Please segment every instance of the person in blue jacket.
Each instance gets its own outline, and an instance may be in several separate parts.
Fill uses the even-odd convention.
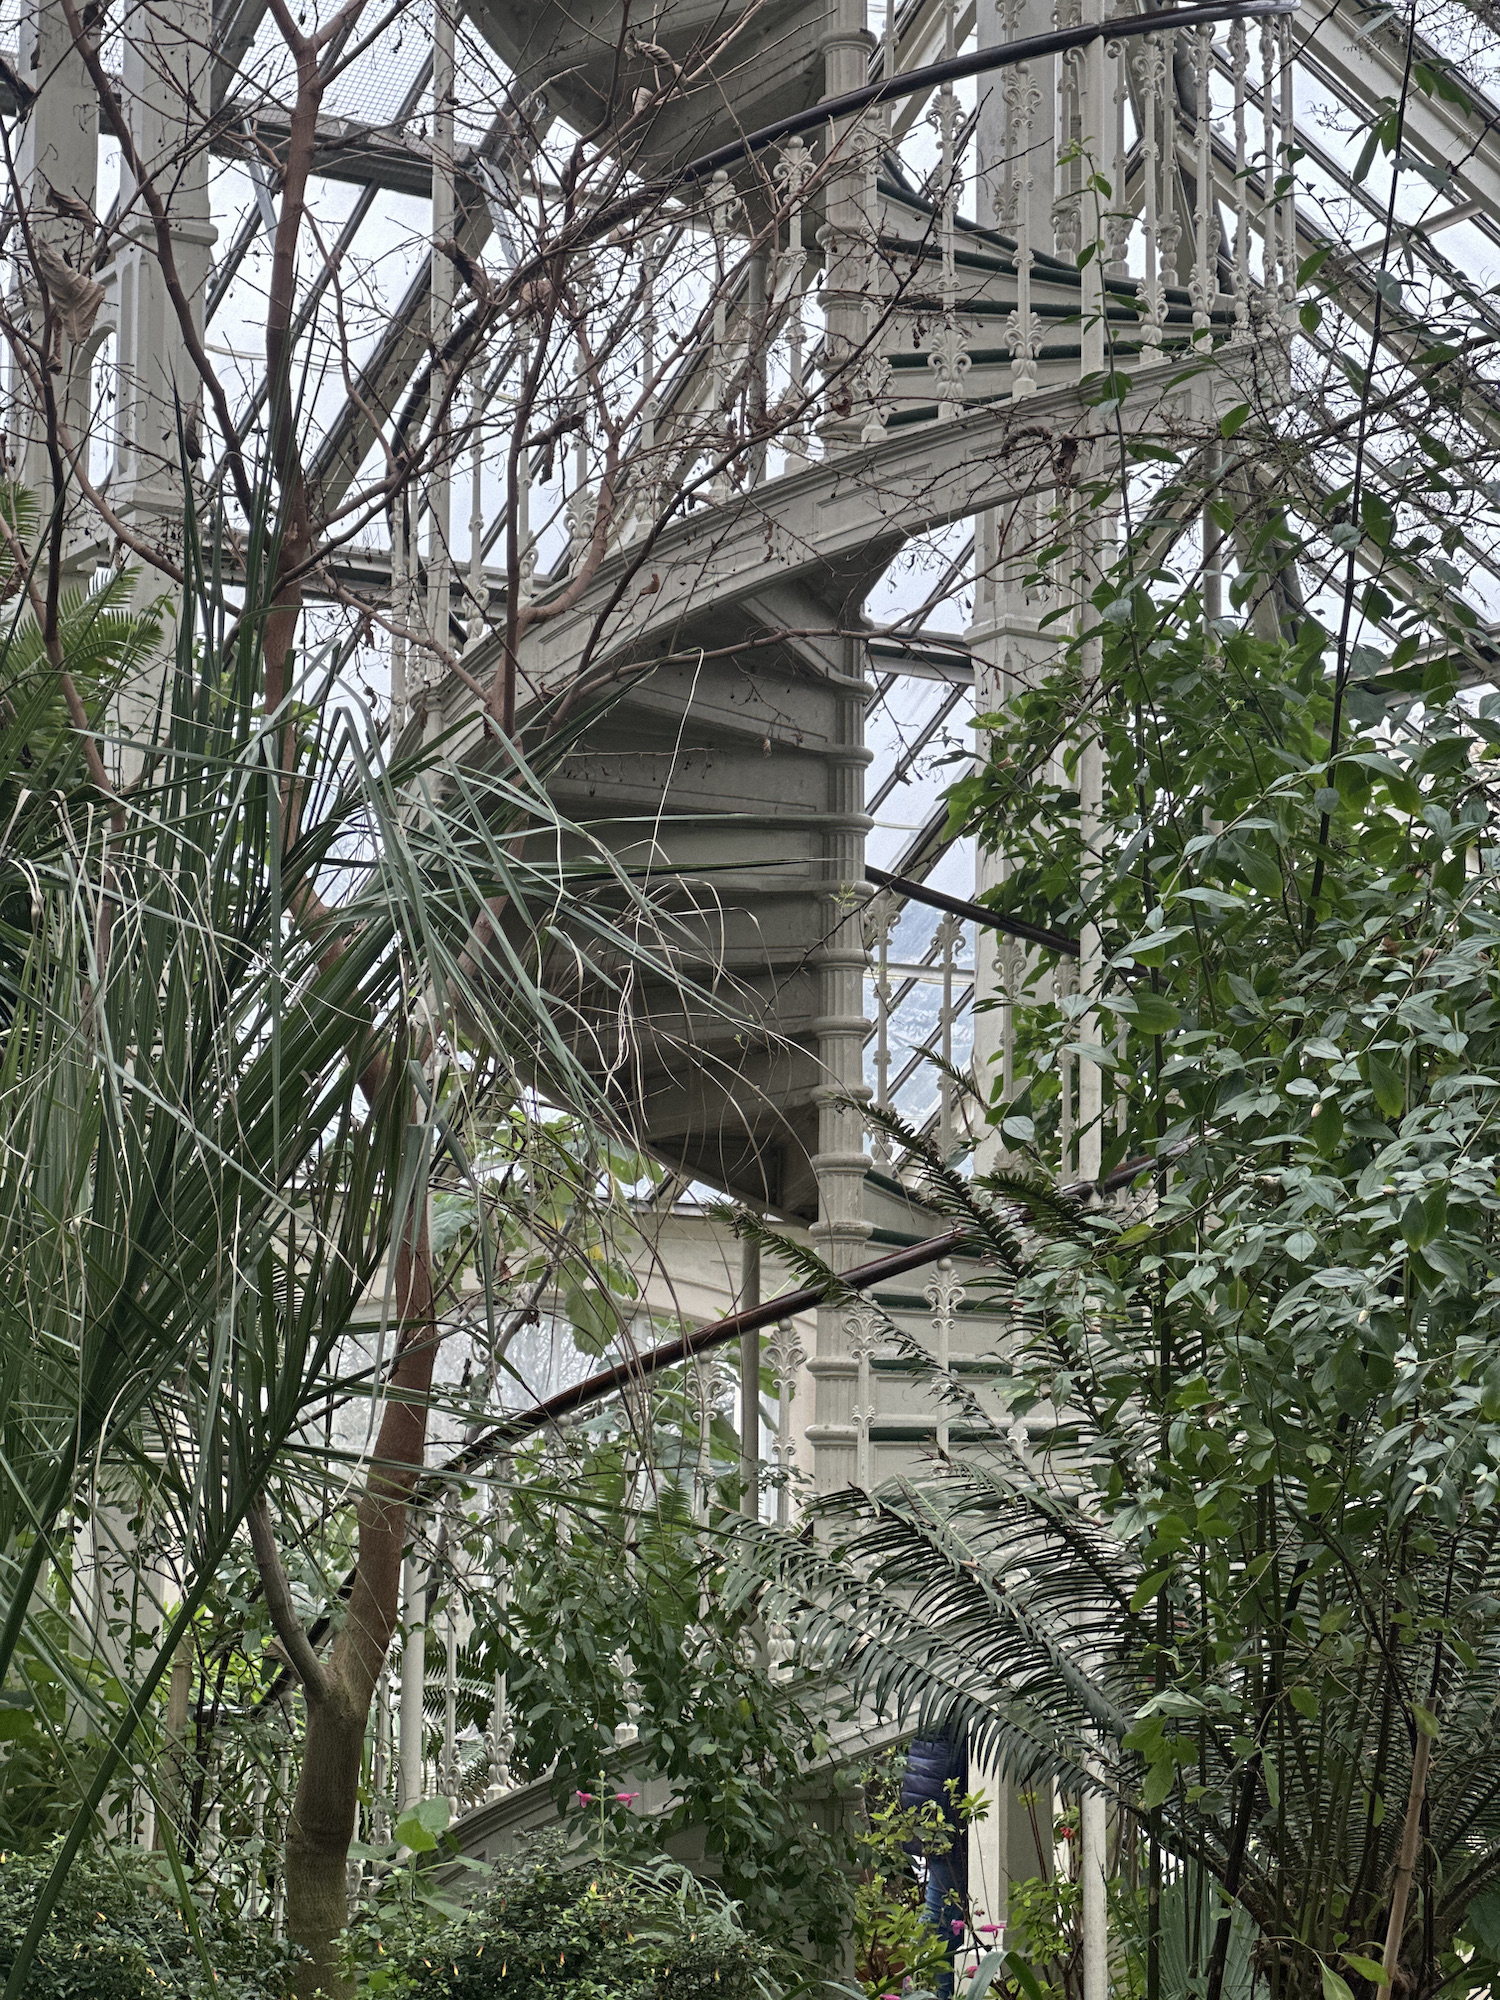
[[[963,1735],[915,1738],[909,1746],[899,1794],[902,1810],[914,1810],[934,1803],[941,1809],[947,1840],[914,1841],[912,1851],[926,1866],[925,1919],[942,1937],[951,1962],[957,1951],[959,1937],[967,1920],[967,1842],[957,1803],[968,1790],[967,1744]],[[938,1980],[938,2000],[951,2000],[955,1982],[951,1969]]]

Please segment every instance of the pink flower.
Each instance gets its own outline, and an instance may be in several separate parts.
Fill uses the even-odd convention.
[[[1005,1926],[994,1924],[984,1924],[976,1927],[982,1935],[993,1936],[1000,1934]]]
[[[594,1794],[580,1790],[575,1794],[579,1803],[585,1805],[593,1802]]]
[[[964,1927],[962,1920],[954,1919],[951,1924],[951,1929],[954,1936],[957,1937],[962,1935]]]
[[[640,1795],[634,1792],[618,1792],[615,1796],[616,1801],[626,1806],[633,1805]]]

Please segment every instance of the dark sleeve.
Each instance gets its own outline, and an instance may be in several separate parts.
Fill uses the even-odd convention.
[[[906,1811],[930,1803],[936,1803],[946,1810],[949,1806],[948,1781],[953,1774],[954,1745],[947,1738],[914,1740],[909,1747],[900,1789],[900,1805]]]

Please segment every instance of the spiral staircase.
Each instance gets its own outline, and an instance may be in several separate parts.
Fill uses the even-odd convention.
[[[523,550],[527,602],[540,611],[516,658],[523,726],[555,717],[585,682],[550,789],[560,808],[666,911],[657,977],[636,974],[622,1010],[617,968],[559,944],[551,975],[597,1076],[678,1189],[725,1193],[809,1240],[839,1271],[938,1232],[862,1107],[899,1105],[951,1147],[973,1137],[925,1056],[954,1056],[986,1080],[1010,1062],[1017,956],[1059,994],[1095,990],[1099,940],[1001,934],[964,911],[993,875],[946,841],[935,746],[1089,631],[1085,591],[1143,465],[1220,455],[1246,409],[1270,432],[1289,400],[1293,345],[1323,337],[1297,314],[1299,268],[1321,255],[1357,328],[1404,357],[1426,337],[1386,270],[1391,222],[1345,130],[1401,94],[1411,55],[1389,10],[1337,0],[1196,28],[1111,0],[1114,35],[979,74],[971,101],[942,80],[745,153],[673,197],[672,226],[734,278],[640,427],[636,455],[699,463],[671,509],[625,508],[581,588],[574,567],[592,505],[586,466],[568,497],[572,537]],[[617,0],[481,0],[467,18],[512,74],[511,103],[445,163],[406,132],[429,87],[430,59],[379,117],[329,110],[319,129],[319,172],[361,193],[308,297],[315,303],[379,190],[432,202],[432,238],[458,253],[414,257],[407,286],[322,431],[313,468],[319,509],[332,516],[440,343],[457,260],[514,258],[487,192],[554,123],[592,136],[629,191],[872,82],[918,79],[943,56],[1105,19],[1100,0],[915,0],[867,13],[862,0],[691,0],[622,21]],[[776,1401],[763,1456],[816,1491],[880,1483],[1004,1416],[992,1393],[1009,1329],[985,1304],[982,1272],[961,1262],[917,1267],[855,1308],[824,1306],[780,1328],[764,1349]],[[1465,265],[1500,249],[1500,106],[1471,78],[1409,96],[1400,145],[1436,192],[1427,211],[1398,217],[1403,257],[1434,286],[1465,287]],[[456,768],[496,754],[475,695],[498,667],[496,639],[395,543],[348,565],[410,632],[430,618],[433,644],[391,643],[394,730],[442,736]],[[0,71],[0,111],[22,119],[20,165],[81,202],[96,194],[97,159],[59,171],[88,91],[58,44],[57,9],[37,4]],[[642,1271],[646,1311],[712,1320],[738,1303],[737,1260],[700,1203],[666,1211],[642,1234],[691,1272],[684,1287]],[[221,154],[245,153],[233,79],[265,11],[256,1],[171,0]],[[100,273],[126,382],[183,366],[144,239]],[[902,553],[939,544],[962,573],[966,536],[975,548],[968,630],[878,617],[871,608]],[[206,175],[179,236],[179,274],[214,320],[261,225],[251,213],[211,268]],[[747,410],[761,325],[793,423],[715,461],[710,446],[732,383]],[[1084,1063],[1070,1080],[1061,1177],[1096,1177],[1103,1112]],[[1402,607],[1459,588],[1432,554],[1396,575],[1358,538],[1351,553]],[[478,1854],[541,1808],[535,1788],[476,1803],[462,1838]],[[125,449],[110,497],[131,524],[167,518],[180,499],[152,485]],[[469,602],[504,610],[478,479]],[[1244,606],[1251,623],[1276,631],[1300,591],[1292,563]],[[1500,431],[1500,391],[1477,364],[1462,383],[1466,421]],[[1466,642],[1474,678],[1491,677],[1497,637],[1481,616]],[[1287,468],[1288,505],[1324,500],[1312,463]],[[1052,536],[1065,547],[1051,583],[1036,576],[1036,550]],[[254,136],[272,159],[285,131],[260,106]],[[891,722],[914,687],[933,691],[917,724]],[[1419,36],[1413,58],[1440,76],[1452,58]],[[1328,222],[1334,196],[1355,220],[1342,245]],[[125,33],[126,78],[155,74]],[[1483,552],[1473,558],[1481,594],[1500,585]],[[1488,294],[1472,310],[1500,337]]]

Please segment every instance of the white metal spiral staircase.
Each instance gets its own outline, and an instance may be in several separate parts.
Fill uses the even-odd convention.
[[[941,84],[734,162],[673,210],[673,228],[734,282],[633,437],[643,490],[615,521],[605,562],[572,599],[568,539],[522,550],[526,601],[559,610],[527,635],[518,662],[524,723],[588,673],[613,699],[578,735],[552,784],[557,803],[636,873],[651,873],[684,926],[675,964],[723,1004],[688,1009],[675,979],[637,986],[623,1034],[609,993],[587,982],[569,996],[645,1146],[679,1172],[802,1229],[837,1270],[935,1232],[859,1107],[894,1101],[962,1138],[952,1097],[919,1087],[921,1050],[972,1060],[982,1081],[1011,1071],[1017,980],[1029,964],[1060,993],[1097,991],[1100,940],[1082,936],[1072,957],[875,897],[871,863],[905,880],[943,871],[942,813],[924,745],[1005,696],[1088,625],[1077,577],[1099,562],[1140,451],[1216,452],[1225,413],[1247,404],[1272,424],[1287,398],[1296,320],[1298,266],[1331,245],[1334,198],[1376,237],[1388,218],[1318,96],[1347,121],[1399,92],[1407,54],[1388,10],[1306,0],[1297,17],[1125,34],[979,76],[973,101]],[[862,0],[682,6],[620,35],[616,4],[483,3],[469,17],[514,74],[514,110],[580,130],[714,43],[660,116],[612,135],[636,175],[664,175],[752,130],[966,48],[1104,19],[1099,0],[918,0],[867,12]],[[765,1458],[823,1490],[875,1483],[966,1437],[946,1380],[984,1399],[1007,1337],[960,1266],[918,1268],[856,1309],[828,1306],[781,1329],[764,1344],[777,1401]],[[319,170],[361,186],[348,243],[378,188],[432,201],[432,235],[471,259],[498,249],[484,178],[525,148],[519,115],[498,116],[448,164],[404,141],[404,125],[428,96],[430,55],[389,117],[327,116]],[[455,761],[491,755],[471,688],[493,672],[497,651],[430,552],[454,525],[446,513],[427,553],[397,540],[363,559],[401,626],[460,646],[464,674],[443,674],[434,643],[392,642],[394,728],[449,730]],[[1429,212],[1400,218],[1405,253],[1433,285],[1461,285],[1464,261],[1500,248],[1500,106],[1468,78],[1465,105],[1432,91],[1411,97],[1401,143],[1439,191]],[[425,255],[322,434],[313,469],[321,508],[334,509],[422,367],[452,301],[452,269]],[[948,530],[955,571],[972,528],[974,597],[968,630],[878,629],[869,602],[898,554]],[[39,4],[0,98],[14,116],[33,53],[51,51],[21,136],[26,169],[74,149],[84,94]],[[125,376],[181,366],[171,339],[153,363],[151,326],[167,323],[149,246],[133,242],[107,271],[100,337],[117,337]],[[1419,330],[1356,242],[1329,263],[1356,323],[1409,353]],[[232,80],[262,10],[219,0],[207,83],[221,153],[243,145]],[[199,222],[180,232],[184,272],[213,323],[258,227],[253,214],[210,269],[206,178]],[[1087,1064],[1066,1076],[1059,1178],[1096,1171],[1104,1109]],[[735,1304],[731,1261],[700,1214],[683,1219],[671,1253],[701,1257],[688,1293],[705,1321]],[[714,466],[707,441],[718,418],[753,410],[757,366],[797,414]],[[653,529],[651,462],[674,449],[701,462],[690,503]],[[467,574],[471,602],[503,604],[479,464]],[[134,479],[128,450],[112,497],[128,520],[163,519],[179,499]],[[1385,585],[1410,600],[1457,588],[1433,554]],[[1500,389],[1478,365],[1463,383],[1470,422],[1500,428]],[[591,467],[584,451],[563,510],[578,537],[589,523]],[[1274,629],[1297,582],[1289,572],[1247,608]],[[681,307],[647,274],[639,304],[643,328]],[[1032,576],[1034,551],[1050,538],[1066,545],[1051,586]],[[208,46],[208,8],[183,3],[184,46]],[[98,175],[91,155],[54,178],[87,199]],[[478,458],[507,443],[502,381]],[[1323,476],[1310,462],[1286,468],[1289,505]],[[1481,622],[1471,644],[1475,674],[1490,673],[1495,635]],[[475,1814],[475,1845],[505,1816],[494,1797]],[[913,722],[891,719],[914,687],[933,696]],[[666,1318],[684,1294],[651,1287],[645,1307]],[[456,1768],[451,1739],[429,1761],[427,1783]],[[1117,498],[1080,508],[1079,490],[1115,480]],[[990,884],[963,856],[959,901]],[[393,1769],[391,1702],[381,1709],[383,1770]],[[961,162],[972,139],[979,169],[960,197]],[[1500,585],[1500,566],[1478,553],[1485,589]],[[522,453],[522,488],[547,482]],[[891,1327],[931,1357],[924,1370]]]

